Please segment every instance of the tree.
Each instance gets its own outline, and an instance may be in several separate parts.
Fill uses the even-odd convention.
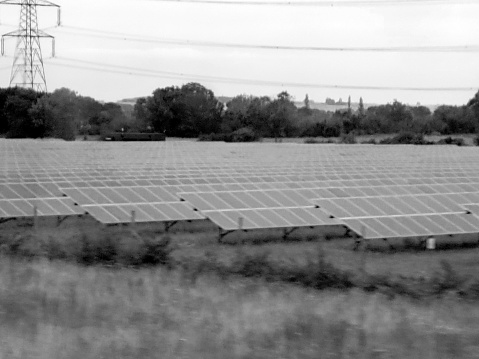
[[[296,108],[293,102],[291,96],[287,92],[283,91],[277,95],[277,98],[271,103],[270,108],[270,116],[268,120],[269,135],[275,138],[275,142],[279,140],[277,139],[286,136],[288,127],[291,126],[293,117],[296,111]]]
[[[359,117],[362,118],[365,114],[365,110],[362,97],[360,97],[359,103],[358,114],[359,112]]]
[[[18,88],[7,90],[7,95],[4,103],[2,116],[7,125],[7,137],[15,138],[38,137],[42,136],[42,129],[33,120],[31,116],[30,109],[42,95],[30,89]]]
[[[474,96],[473,98],[468,101],[467,106],[468,108],[472,110],[475,116],[477,122],[479,122],[479,90]]]
[[[472,133],[478,130],[478,126],[473,111],[470,107],[466,106],[448,106],[444,105],[439,107],[434,111],[433,118],[436,123],[442,123],[446,126],[443,127],[442,133],[446,134],[467,133]]]
[[[265,96],[260,97],[254,97],[248,107],[246,115],[245,124],[249,127],[253,128],[256,133],[262,137],[269,136],[269,126],[268,122],[270,117],[270,108],[272,101],[269,97]]]
[[[310,102],[308,94],[306,94],[304,101],[304,106],[298,110],[298,114],[301,116],[310,116],[312,112],[310,105]]]
[[[180,88],[176,87],[169,87],[155,90],[152,96],[147,98],[146,103],[146,107],[148,111],[149,121],[156,131],[165,132],[173,136],[188,137],[194,137],[200,134],[206,134],[218,132],[220,128],[223,105],[215,97],[212,91],[197,83],[188,83]]]
[[[222,128],[222,132],[227,133],[233,132],[241,128],[248,127],[253,128],[253,124],[250,122],[250,118],[248,116],[248,110],[254,100],[253,96],[240,95],[236,96],[226,104],[226,108],[223,117],[221,128]]]
[[[76,101],[76,94],[68,89],[59,89],[38,99],[35,105],[31,108],[30,113],[35,124],[39,132],[39,137],[48,137],[61,138],[67,140],[74,140],[77,132],[76,122],[78,117],[78,109]]]
[[[160,89],[156,89],[151,96],[146,99],[146,107],[148,115],[148,121],[153,127],[156,132],[165,132],[170,135],[178,135],[178,128],[180,124],[181,118],[177,118],[181,115],[182,110],[181,99],[181,93],[178,87],[173,86]]]
[[[103,105],[101,103],[90,97],[77,96],[76,100],[78,108],[77,128],[83,132],[87,131],[92,134],[99,134],[99,122],[100,124],[99,115],[103,109]]]
[[[304,101],[304,106],[306,109],[310,109],[310,102],[308,94],[306,94]]]
[[[147,130],[147,129],[152,127],[150,121],[150,115],[149,111],[147,107],[147,99],[144,97],[140,97],[142,98],[138,98],[134,106],[133,112],[133,116],[136,121],[135,124],[136,128],[141,131]]]

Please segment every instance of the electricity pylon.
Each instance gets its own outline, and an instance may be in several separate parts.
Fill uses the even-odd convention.
[[[20,21],[19,28],[12,32],[2,35],[1,44],[1,52],[4,56],[4,43],[5,37],[17,37],[17,42],[14,57],[10,80],[10,87],[19,87],[30,88],[39,92],[47,92],[47,87],[40,42],[40,38],[52,38],[52,56],[55,56],[55,46],[54,37],[41,30],[38,29],[37,8],[39,6],[57,7],[58,11],[57,25],[60,25],[60,7],[52,2],[43,0],[5,0],[0,2],[0,5],[21,5]]]

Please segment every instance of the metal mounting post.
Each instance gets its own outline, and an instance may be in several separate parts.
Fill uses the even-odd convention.
[[[6,218],[4,219],[0,219],[0,224],[7,223],[7,222],[15,220],[17,218]]]
[[[167,234],[171,228],[172,227],[179,222],[177,221],[165,221],[164,224],[164,230]]]
[[[389,245],[389,249],[391,250],[395,249],[394,248],[390,242],[389,242],[387,238],[383,238],[383,242],[384,241]]]
[[[35,204],[33,207],[33,223],[34,231],[37,232],[38,228],[38,212],[37,207]]]
[[[286,240],[289,236],[290,235],[300,227],[294,227],[289,230],[288,229],[284,229],[283,236],[283,240]]]
[[[57,216],[57,227],[58,227],[70,216]]]
[[[219,232],[218,243],[222,243],[222,239],[227,235],[231,233],[235,232],[235,230],[228,230],[224,231],[220,228],[219,227]]]

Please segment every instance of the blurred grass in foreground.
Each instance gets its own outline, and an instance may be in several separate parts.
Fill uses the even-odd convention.
[[[389,299],[381,294],[369,294],[356,290],[346,292],[334,291],[316,291],[285,284],[269,284],[257,279],[244,279],[233,277],[223,280],[213,275],[202,275],[193,282],[179,272],[160,268],[144,269],[112,269],[96,266],[89,267],[45,260],[26,261],[18,258],[0,257],[0,358],[258,358],[477,358],[479,351],[479,306],[473,302],[459,301],[454,296],[424,301],[414,301],[404,298]]]

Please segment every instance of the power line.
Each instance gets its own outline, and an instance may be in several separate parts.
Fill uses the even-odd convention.
[[[264,6],[304,6],[325,7],[344,6],[348,7],[371,6],[390,6],[413,5],[439,5],[446,4],[450,5],[469,4],[478,4],[477,0],[380,0],[376,1],[372,0],[358,0],[318,1],[273,1],[251,0],[233,0],[229,1],[215,0],[147,0],[145,1],[175,3],[200,4],[231,5]]]
[[[128,41],[146,43],[158,43],[170,45],[190,46],[201,47],[229,48],[259,50],[277,50],[300,51],[331,52],[398,52],[421,53],[445,53],[449,52],[474,53],[479,52],[479,45],[450,45],[428,46],[411,46],[353,47],[303,46],[278,45],[256,44],[232,43],[192,40],[170,39],[165,38],[147,37],[139,35],[98,30],[80,27],[68,26],[62,26],[61,28],[76,30],[84,33],[75,33],[79,35],[85,36],[110,39],[122,41]]]
[[[439,92],[452,91],[456,92],[477,91],[477,87],[412,87],[349,85],[337,85],[312,83],[284,82],[264,80],[258,80],[239,78],[209,76],[194,74],[189,74],[173,72],[161,71],[101,63],[89,61],[79,60],[57,57],[54,62],[49,62],[49,64],[56,66],[81,69],[86,70],[130,75],[135,76],[152,77],[172,79],[178,79],[190,81],[193,80],[222,83],[246,84],[250,85],[267,86],[295,87],[300,88],[310,88],[364,90],[381,90],[404,91],[418,91]],[[62,60],[67,63],[58,63],[58,60]],[[81,65],[74,65],[78,63]]]

